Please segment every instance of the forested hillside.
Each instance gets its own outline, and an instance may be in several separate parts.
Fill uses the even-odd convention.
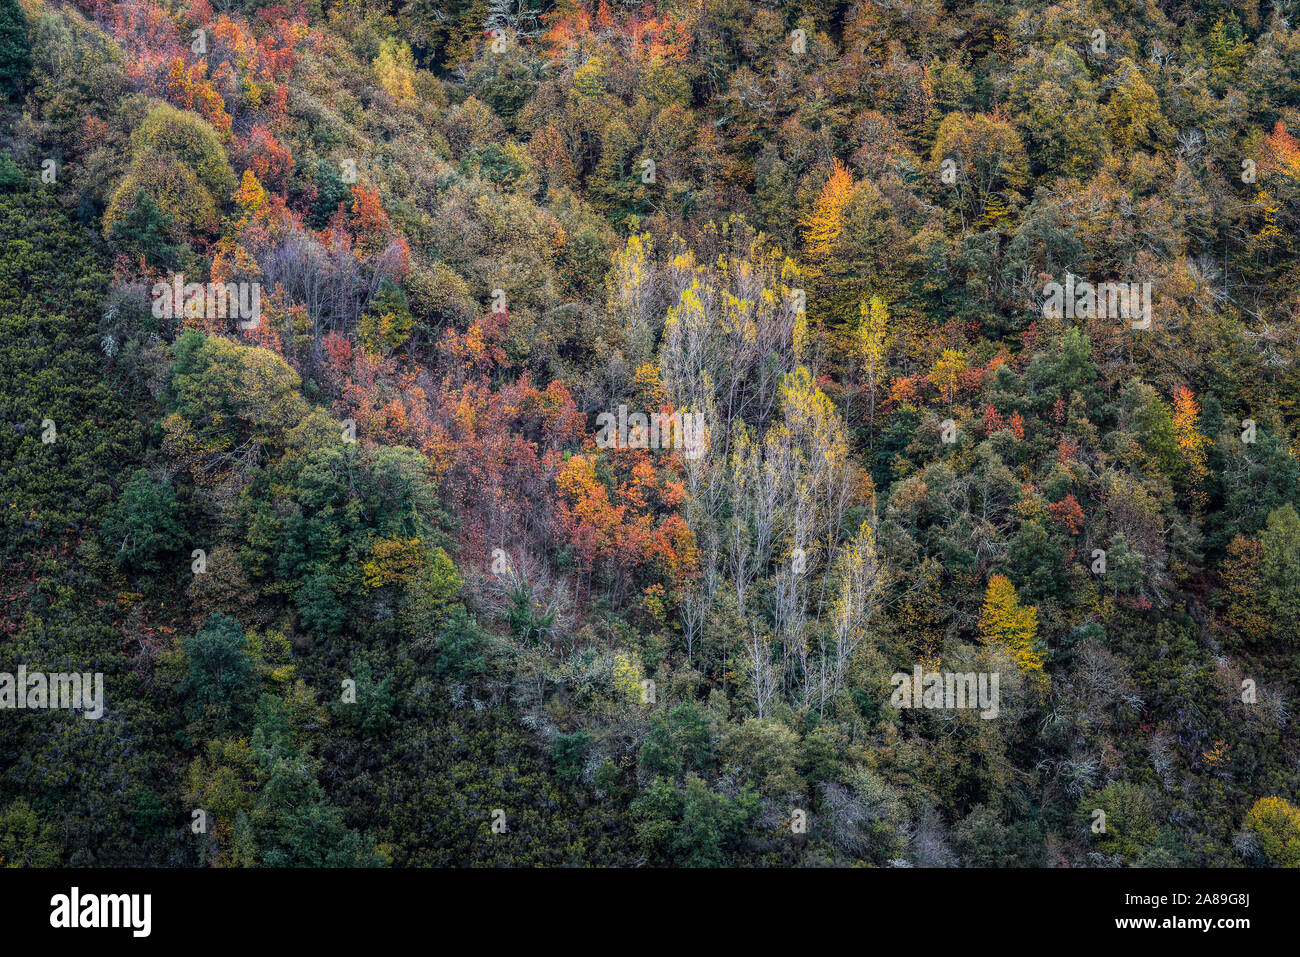
[[[0,862],[7,866],[1300,866],[1300,483],[1300,6],[1279,2],[853,0],[0,0],[0,671],[103,673],[103,715],[0,704]],[[979,707],[942,693],[949,674],[979,676]]]

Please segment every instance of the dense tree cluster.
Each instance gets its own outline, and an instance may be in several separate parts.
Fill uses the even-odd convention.
[[[0,5],[0,475],[0,668],[104,673],[105,716],[0,709],[0,863],[22,865],[367,866],[479,865],[1300,866],[1300,741],[1290,709],[1300,670],[1300,37],[1286,4],[1018,0],[1013,3],[719,0],[1,0]],[[997,675],[995,714],[928,698],[900,707],[896,683],[915,672]]]

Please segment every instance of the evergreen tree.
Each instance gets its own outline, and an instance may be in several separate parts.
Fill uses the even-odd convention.
[[[0,91],[10,100],[18,99],[25,88],[32,69],[31,48],[27,33],[28,27],[25,15],[17,0],[0,0]]]
[[[142,260],[148,268],[161,270],[174,269],[177,263],[180,247],[171,241],[174,218],[160,209],[153,199],[144,189],[137,191],[131,210],[113,224],[108,237],[131,256]]]

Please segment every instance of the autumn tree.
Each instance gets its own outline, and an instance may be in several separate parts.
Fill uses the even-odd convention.
[[[1002,112],[989,114],[948,114],[940,123],[930,155],[930,164],[937,181],[935,188],[943,204],[953,210],[961,227],[980,229],[995,225],[1005,219],[1022,200],[1020,190],[1028,180],[1028,160],[1020,135],[1015,125]]]
[[[1105,108],[1106,124],[1113,143],[1126,153],[1139,149],[1156,147],[1159,143],[1172,137],[1173,130],[1161,111],[1158,95],[1146,79],[1141,68],[1128,58],[1124,58],[1116,72],[1118,83]]]
[[[1275,866],[1291,868],[1300,867],[1300,810],[1282,797],[1271,796],[1258,799],[1246,815],[1245,825],[1257,838],[1260,849],[1268,860]]]
[[[886,372],[885,356],[890,334],[888,309],[883,300],[873,296],[869,303],[860,304],[860,318],[857,333],[857,344],[868,391],[869,408],[868,419],[869,438],[870,444],[874,449],[874,429],[878,387]]]
[[[966,370],[967,362],[964,352],[946,348],[930,370],[929,379],[940,391],[947,403],[950,415],[952,411],[954,395],[962,373]]]
[[[409,45],[405,41],[389,38],[381,41],[378,55],[374,62],[374,67],[381,86],[395,99],[401,101],[413,99],[415,93],[414,86],[415,62]]]
[[[804,274],[814,285],[818,302],[824,300],[831,290],[827,272],[835,272],[836,243],[844,228],[846,209],[854,193],[853,174],[837,159],[812,209],[800,221],[802,230]],[[824,314],[821,318],[827,322],[830,317]]]
[[[807,265],[807,274],[812,278],[819,277],[830,255],[834,242],[843,228],[844,210],[852,195],[854,186],[852,174],[837,158],[833,162],[830,175],[823,187],[813,208],[801,222],[803,228],[804,258]]]
[[[193,114],[162,103],[152,108],[131,137],[131,166],[114,192],[104,216],[104,233],[110,236],[117,221],[130,213],[141,191],[148,194],[156,208],[168,217],[180,236],[203,235],[216,227],[220,211],[235,190],[236,179],[228,161],[225,148],[211,126]]]
[[[1182,457],[1186,475],[1185,481],[1197,506],[1203,507],[1206,500],[1204,485],[1208,477],[1205,450],[1209,442],[1198,430],[1200,407],[1190,389],[1180,385],[1173,395],[1173,424],[1178,448]]]
[[[1003,575],[995,574],[990,578],[978,623],[979,631],[985,643],[1006,649],[1014,658],[1023,673],[1036,677],[1043,677],[1044,655],[1036,646],[1038,622],[1037,610],[1032,606],[1022,605],[1012,582]]]

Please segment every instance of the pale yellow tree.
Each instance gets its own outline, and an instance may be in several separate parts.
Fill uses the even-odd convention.
[[[828,702],[844,688],[851,664],[867,637],[869,626],[879,610],[883,585],[883,568],[870,524],[863,522],[855,536],[844,545],[836,564],[836,597],[832,610],[834,631],[832,644],[823,644],[815,689],[815,704],[807,694],[806,701],[823,713]],[[811,686],[813,681],[807,680],[806,687]]]
[[[946,348],[929,372],[929,380],[945,395],[951,415],[955,390],[961,374],[967,367],[967,362],[963,352]]]
[[[885,359],[889,336],[889,313],[885,302],[879,296],[873,296],[869,303],[860,303],[860,318],[857,330],[857,346],[868,391],[869,407],[869,441],[874,449],[874,417],[878,387],[885,374]]]
[[[381,86],[396,100],[405,101],[414,98],[415,61],[409,45],[404,41],[389,38],[381,41],[379,53],[373,64]]]
[[[721,634],[745,676],[755,711],[766,716],[779,700],[826,708],[840,689],[870,613],[875,577],[874,545],[861,535],[842,542],[845,517],[857,485],[844,418],[816,381],[802,354],[807,322],[798,292],[803,277],[794,262],[755,243],[746,243],[702,266],[688,250],[678,253],[661,266],[642,265],[636,252],[619,263],[620,283],[636,293],[635,275],[644,268],[664,277],[668,302],[660,344],[660,379],[674,408],[705,410],[710,439],[702,456],[682,462],[686,492],[684,512],[700,553],[698,583],[683,596],[681,612],[688,656],[704,635]],[[846,548],[854,559],[839,560]]]

